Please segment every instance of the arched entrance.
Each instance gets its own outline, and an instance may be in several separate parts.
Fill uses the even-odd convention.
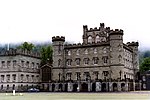
[[[52,92],[56,91],[55,90],[55,84],[52,84]]]
[[[113,83],[113,91],[118,91],[117,84],[118,83]]]
[[[102,83],[102,90],[100,91],[105,92],[106,92],[106,83]]]
[[[88,84],[86,83],[84,83],[80,86],[82,87],[81,90],[83,92],[87,92],[88,90]]]
[[[42,78],[42,82],[47,83],[51,81],[51,67],[47,65],[43,65],[45,66],[41,67],[41,70],[42,74],[41,72]]]
[[[77,92],[78,84],[73,84],[73,92]]]
[[[59,84],[59,90],[57,90],[61,92],[63,89],[63,85],[61,84]]]
[[[95,92],[96,90],[96,83],[92,83],[92,92]]]
[[[65,84],[65,92],[68,92],[68,84]]]
[[[125,83],[121,83],[121,91],[125,91]]]

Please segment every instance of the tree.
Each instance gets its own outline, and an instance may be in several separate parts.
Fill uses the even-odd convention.
[[[150,57],[146,57],[148,58],[144,58],[140,66],[140,72],[142,72],[150,70]]]
[[[42,54],[41,59],[41,65],[43,65],[47,63],[52,64],[53,61],[52,58],[53,51],[51,46],[49,45],[50,46],[46,46],[42,47],[41,52],[41,56]]]
[[[18,48],[29,51],[33,50],[35,47],[32,43],[24,42],[23,44],[17,47]]]

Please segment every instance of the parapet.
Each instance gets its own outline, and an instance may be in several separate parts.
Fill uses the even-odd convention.
[[[21,49],[13,49],[5,50],[7,49],[2,49],[0,52],[0,56],[13,56],[20,55],[32,57],[37,58],[41,58],[41,54],[38,52],[33,51],[29,51]]]
[[[121,29],[116,29],[114,30],[110,30],[109,36],[110,35],[123,35],[123,30]]]
[[[105,24],[104,23],[100,23],[100,27],[98,29],[97,27],[88,29],[88,26],[87,25],[83,25],[83,30],[86,31],[90,32],[95,31],[101,31],[99,30],[105,27]],[[110,27],[107,27],[107,29],[110,29]]]
[[[130,46],[139,46],[139,44],[140,43],[136,42],[132,41],[134,42],[127,42],[127,45]]]
[[[65,37],[63,36],[55,36],[57,37],[53,36],[52,38],[52,42],[57,41],[63,41],[64,42],[65,41]]]

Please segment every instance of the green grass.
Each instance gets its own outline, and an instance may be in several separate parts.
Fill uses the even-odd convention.
[[[0,100],[150,100],[150,92],[129,92],[125,93],[23,93],[23,96],[20,96],[19,93],[16,93],[16,96],[13,96],[12,93],[8,93],[6,96],[6,93],[0,93]]]

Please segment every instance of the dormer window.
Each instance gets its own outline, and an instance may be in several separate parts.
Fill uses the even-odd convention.
[[[89,36],[88,39],[88,43],[92,43],[92,36]]]

